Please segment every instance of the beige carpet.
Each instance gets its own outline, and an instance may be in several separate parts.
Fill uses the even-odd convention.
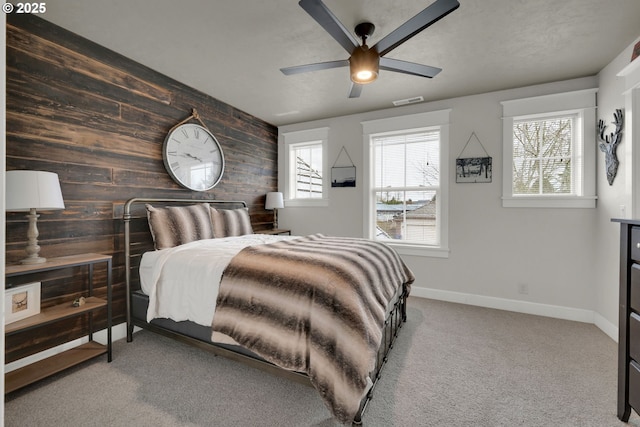
[[[616,418],[617,344],[592,325],[410,297],[408,317],[364,418],[366,427],[389,426],[625,426]],[[336,426],[314,390],[145,331],[136,334],[133,344],[119,341],[114,344],[114,361],[110,364],[98,359],[10,395],[5,400],[5,426]],[[634,412],[629,426],[640,427],[640,419]]]

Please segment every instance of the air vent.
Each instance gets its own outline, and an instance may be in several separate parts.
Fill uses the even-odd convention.
[[[393,105],[395,106],[399,106],[416,103],[425,101],[423,100],[425,99],[421,96],[416,96],[418,97],[414,97],[400,100],[393,101]]]
[[[275,113],[273,114],[277,117],[280,117],[292,115],[298,114],[301,112],[297,110],[293,110],[293,111],[284,112],[280,113]]]

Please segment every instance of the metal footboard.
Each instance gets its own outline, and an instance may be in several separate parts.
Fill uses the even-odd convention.
[[[362,425],[362,418],[370,400],[373,396],[374,390],[381,376],[381,371],[388,360],[388,356],[398,335],[399,331],[406,319],[406,300],[408,296],[408,291],[406,285],[403,285],[401,292],[389,311],[386,319],[384,323],[382,342],[377,354],[376,365],[372,373],[371,378],[373,383],[366,396],[363,400],[359,411],[354,419],[353,425]]]

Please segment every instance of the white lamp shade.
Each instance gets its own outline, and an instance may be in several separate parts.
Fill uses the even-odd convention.
[[[266,196],[265,209],[270,210],[275,209],[279,209],[284,208],[283,195],[281,192],[269,192]]]
[[[20,170],[6,171],[6,211],[13,211],[18,212],[25,211],[29,211],[34,208],[40,210],[56,210],[65,208],[58,177],[56,173],[42,171]]]

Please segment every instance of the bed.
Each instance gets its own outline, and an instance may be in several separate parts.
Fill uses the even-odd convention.
[[[383,244],[364,239],[318,235],[305,236],[278,236],[253,232],[246,203],[234,201],[135,198],[125,202],[123,216],[124,221],[127,306],[127,341],[132,343],[134,326],[159,333],[314,387],[334,417],[341,422],[359,424],[402,323],[406,321],[406,300],[414,277],[394,250]]]

